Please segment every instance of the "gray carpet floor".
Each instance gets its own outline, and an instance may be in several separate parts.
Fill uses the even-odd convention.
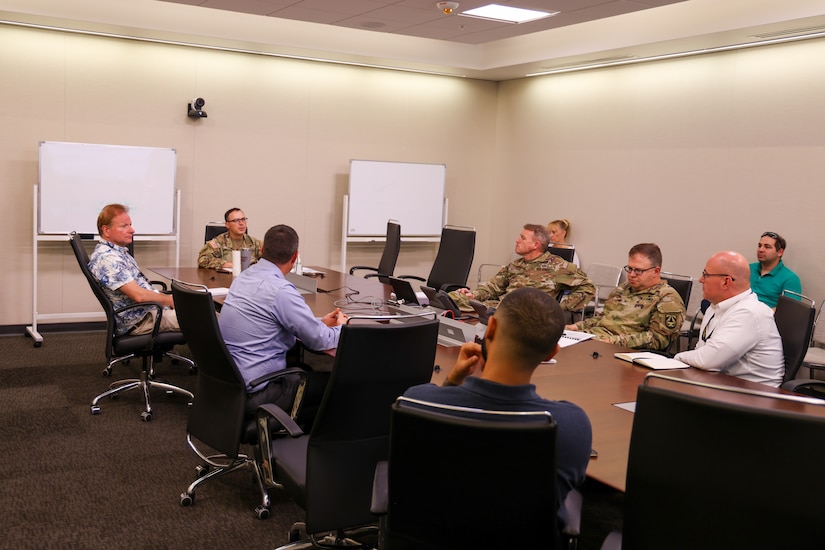
[[[277,490],[271,490],[272,518],[259,521],[253,511],[260,499],[251,472],[241,472],[208,482],[197,491],[192,507],[180,507],[180,494],[193,479],[198,460],[185,443],[185,428],[188,410],[185,397],[153,393],[154,420],[141,422],[142,398],[137,392],[128,392],[114,400],[102,400],[100,415],[90,415],[90,399],[104,391],[112,380],[135,377],[139,372],[139,362],[116,367],[112,379],[100,376],[105,364],[102,332],[45,333],[42,347],[36,349],[26,336],[0,336],[0,515],[2,522],[0,548],[46,548],[67,547],[79,549],[116,548],[274,548],[286,543],[289,526],[303,518],[303,510]],[[580,549],[597,548],[607,532],[621,525],[621,494],[589,481],[584,487],[585,503]],[[172,365],[167,359],[157,367],[158,376],[193,391],[196,379],[181,365]],[[175,351],[188,356],[185,346]]]

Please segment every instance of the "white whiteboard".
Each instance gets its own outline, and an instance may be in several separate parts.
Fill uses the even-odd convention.
[[[351,160],[349,190],[348,236],[385,236],[387,219],[400,221],[402,236],[440,236],[443,223],[444,195],[446,171],[445,164],[433,164],[355,160]]]
[[[38,234],[65,234],[72,232],[97,234],[96,218],[104,206],[113,202],[127,206],[136,233],[142,235],[173,235],[175,231],[175,198],[176,150],[168,148],[162,148],[40,141],[39,160],[38,214]]]

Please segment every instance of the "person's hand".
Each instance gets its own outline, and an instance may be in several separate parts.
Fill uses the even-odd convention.
[[[458,357],[455,364],[447,377],[447,381],[451,384],[456,385],[462,384],[466,377],[474,373],[483,367],[483,360],[481,352],[481,345],[474,342],[467,342],[461,346]]]
[[[325,315],[321,320],[325,325],[329,327],[333,327],[345,324],[349,318],[345,314],[340,311],[340,308],[336,308],[335,310]]]
[[[224,262],[221,267],[221,268],[226,269],[231,269],[232,267],[232,262]]]
[[[474,294],[467,288],[460,288],[456,290],[458,293],[463,295],[471,299],[474,298]]]
[[[577,331],[579,330],[576,324],[568,324],[570,325],[565,325],[564,329],[566,330]]]

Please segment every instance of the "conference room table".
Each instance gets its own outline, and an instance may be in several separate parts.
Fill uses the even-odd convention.
[[[614,358],[614,353],[627,350],[621,347],[591,339],[562,348],[556,356],[555,363],[541,364],[534,373],[532,380],[541,396],[548,399],[570,401],[582,407],[590,419],[593,430],[593,448],[598,455],[590,459],[587,476],[617,490],[624,491],[633,418],[633,412],[615,405],[634,403],[638,387],[653,370]],[[370,314],[363,303],[389,299],[391,288],[375,279],[366,279],[323,268],[314,268],[326,274],[318,280],[319,293],[304,295],[309,306],[315,314],[320,316],[332,310],[339,304],[344,312]],[[788,392],[722,374],[687,368],[656,372],[673,378],[774,394]],[[211,287],[230,287],[233,275],[200,268],[148,268],[164,277]],[[825,415],[825,408],[757,398],[750,394],[725,394],[726,401]],[[454,364],[459,348],[438,345],[432,382],[440,385]],[[685,386],[682,391],[719,398],[712,390]],[[372,315],[383,310],[376,303]],[[667,460],[667,449],[662,449],[662,459]],[[355,291],[359,293],[346,298],[347,294]]]

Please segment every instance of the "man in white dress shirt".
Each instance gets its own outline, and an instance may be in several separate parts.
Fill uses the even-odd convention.
[[[784,357],[782,343],[771,308],[760,301],[750,287],[750,269],[747,260],[739,253],[727,251],[717,253],[708,260],[700,280],[703,286],[703,296],[711,303],[704,316],[696,349],[676,354],[675,358],[694,367],[709,371],[719,372],[776,387],[782,383],[784,372]]]

